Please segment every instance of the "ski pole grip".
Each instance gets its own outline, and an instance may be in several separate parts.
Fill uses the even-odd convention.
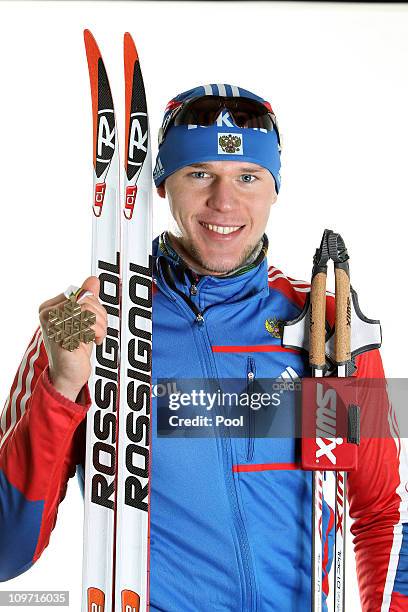
[[[344,363],[350,361],[351,357],[350,351],[351,341],[351,314],[350,291],[350,279],[347,271],[339,267],[335,267],[335,308],[336,312],[335,317],[335,359],[338,364]]]
[[[325,349],[326,323],[325,324],[326,306],[326,282],[327,276],[325,272],[317,272],[313,278],[311,284],[310,307],[310,313],[309,362],[311,366],[322,370],[326,366]]]

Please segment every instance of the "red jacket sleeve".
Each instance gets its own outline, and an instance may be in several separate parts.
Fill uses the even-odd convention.
[[[77,463],[81,461],[83,453],[83,432],[87,410],[91,404],[88,388],[84,387],[76,403],[72,402],[58,393],[51,383],[48,374],[48,359],[42,339],[41,330],[37,329],[25,353],[15,377],[7,400],[0,418],[0,580],[8,580],[28,569],[39,557],[49,541],[51,532],[55,525],[59,505],[66,493],[68,479],[74,475]]]
[[[353,534],[360,594],[363,612],[393,612],[408,611],[408,497],[407,488],[408,472],[404,440],[399,438],[398,427],[393,408],[388,398],[381,358],[377,349],[356,357],[357,377],[367,379],[380,379],[382,383],[374,385],[368,380],[363,383],[361,414],[362,439],[359,449],[359,462],[357,471],[349,473],[348,484],[348,496],[350,507],[350,515],[354,520],[351,530]]]

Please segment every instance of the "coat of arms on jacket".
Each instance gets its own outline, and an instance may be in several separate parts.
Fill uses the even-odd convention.
[[[281,321],[275,318],[270,318],[265,320],[265,327],[268,332],[275,338],[281,338],[282,336],[282,331],[283,321]]]

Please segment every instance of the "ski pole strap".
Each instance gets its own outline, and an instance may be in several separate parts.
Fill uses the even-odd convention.
[[[351,404],[348,408],[348,429],[347,442],[351,444],[360,445],[360,407],[355,404]]]
[[[328,249],[330,258],[334,261],[335,283],[335,360],[337,365],[343,365],[351,361],[351,308],[350,285],[350,275],[348,261],[349,258],[345,244],[340,234],[330,232],[328,235]]]
[[[325,230],[325,234],[327,235],[327,246],[328,250],[329,258],[333,260],[335,268],[340,268],[344,269],[349,276],[349,268],[348,263],[349,256],[343,239],[340,234],[336,233],[331,230]]]

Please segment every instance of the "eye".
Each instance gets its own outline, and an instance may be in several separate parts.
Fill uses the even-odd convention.
[[[244,174],[240,177],[243,182],[247,183],[251,183],[257,180],[255,176],[250,174]]]
[[[209,174],[203,171],[196,171],[191,173],[191,176],[194,178],[200,179],[205,178],[209,176]]]

